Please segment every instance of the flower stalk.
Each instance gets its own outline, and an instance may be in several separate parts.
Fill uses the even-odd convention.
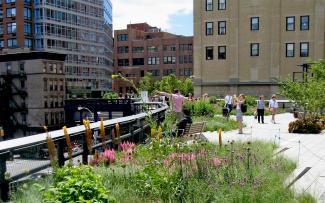
[[[105,149],[106,148],[105,139],[105,131],[103,118],[101,118],[100,127],[100,135],[102,142],[102,148]]]
[[[46,140],[48,148],[49,155],[51,164],[54,170],[58,167],[58,162],[57,153],[54,141],[53,140],[49,134],[48,132],[48,128],[45,126],[44,125],[44,129],[46,133]]]
[[[85,128],[85,139],[89,153],[91,154],[92,150],[92,132],[90,126],[90,122],[89,120],[85,120],[83,121]]]
[[[72,163],[72,146],[70,137],[67,131],[67,127],[65,126],[63,127],[64,135],[64,136],[66,140],[67,147],[69,159],[70,163]]]

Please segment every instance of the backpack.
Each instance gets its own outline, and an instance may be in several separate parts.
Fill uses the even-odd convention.
[[[246,113],[247,111],[247,106],[245,101],[241,106],[241,109],[242,113]]]

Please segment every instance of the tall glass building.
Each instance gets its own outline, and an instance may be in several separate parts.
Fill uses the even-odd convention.
[[[34,49],[38,51],[51,51],[66,54],[65,69],[67,92],[68,97],[73,97],[94,96],[99,97],[104,92],[111,89],[111,81],[110,76],[112,71],[113,57],[112,18],[112,5],[110,0],[34,0]]]

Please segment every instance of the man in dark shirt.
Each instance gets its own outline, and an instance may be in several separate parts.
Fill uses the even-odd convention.
[[[177,124],[177,136],[182,136],[184,132],[185,128],[187,124],[192,124],[192,122],[193,122],[190,114],[190,110],[186,108],[183,108],[183,112],[184,116]]]

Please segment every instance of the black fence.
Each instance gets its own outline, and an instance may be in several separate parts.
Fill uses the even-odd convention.
[[[79,163],[88,164],[90,155],[94,153],[96,151],[103,151],[103,144],[110,148],[118,147],[112,142],[112,131],[115,127],[116,123],[119,123],[120,129],[120,141],[131,141],[137,143],[143,143],[150,132],[150,128],[146,120],[149,115],[158,122],[163,121],[167,109],[167,105],[160,103],[133,103],[135,115],[104,121],[105,135],[105,139],[104,144],[99,134],[100,126],[100,122],[92,123],[89,125],[93,135],[92,144],[92,153],[88,151],[85,135],[85,127],[82,125],[74,127],[68,128],[67,131],[70,137],[73,151],[73,161],[75,164]],[[40,176],[46,175],[53,172],[52,171],[46,139],[48,134],[44,133],[27,137],[0,142],[0,193],[2,201],[7,201],[11,190],[15,189],[22,182],[38,178]],[[55,144],[56,148],[59,166],[65,165],[69,160],[67,143],[62,130],[48,132]]]

